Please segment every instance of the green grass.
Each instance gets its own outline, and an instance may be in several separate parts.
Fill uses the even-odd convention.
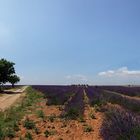
[[[42,118],[44,121],[46,117],[43,111],[42,110],[38,110],[37,109],[36,114],[38,117],[38,118]]]
[[[55,118],[56,120],[56,116],[57,115],[53,114],[47,117],[48,119],[49,120],[47,121],[54,122]]]
[[[21,102],[17,104],[17,105],[10,108],[3,112],[0,112],[0,140],[4,140],[6,138],[11,138],[15,137],[16,132],[19,131],[19,127],[18,126],[20,121],[23,117],[24,115],[28,113],[28,108],[32,106],[36,107],[35,106],[35,102],[36,104],[42,97],[42,95],[30,87],[28,87],[26,91],[26,95]]]
[[[29,119],[29,118],[25,118],[27,119],[23,122],[25,123],[23,124],[26,129],[34,129],[35,127],[35,122]]]
[[[84,128],[84,132],[89,132],[93,131],[93,128],[89,125],[85,125]]]
[[[27,132],[25,135],[26,140],[33,140],[32,135],[30,132]]]
[[[69,119],[72,120],[77,120],[78,119],[80,115],[79,116],[79,111],[75,108],[70,108],[63,117],[69,120]]]
[[[96,119],[95,115],[92,111],[89,113],[89,117],[92,119]]]
[[[47,130],[44,132],[45,136],[46,137],[50,137],[48,136],[55,135],[57,132],[54,130],[49,130],[51,131]]]

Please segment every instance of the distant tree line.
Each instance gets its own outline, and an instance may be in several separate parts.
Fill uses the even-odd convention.
[[[14,67],[15,63],[8,61],[5,59],[0,59],[0,90],[2,90],[2,86],[6,83],[8,82],[12,84],[12,87],[14,87],[14,84],[20,81],[20,78],[16,75],[15,68]]]

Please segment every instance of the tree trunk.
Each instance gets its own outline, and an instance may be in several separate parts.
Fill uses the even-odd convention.
[[[0,83],[0,92],[2,92],[2,85]]]
[[[0,92],[3,92],[4,90],[4,84],[2,82],[0,85]]]
[[[12,84],[12,88],[14,88],[14,84]]]

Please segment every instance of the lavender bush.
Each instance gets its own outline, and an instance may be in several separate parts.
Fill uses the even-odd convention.
[[[107,113],[106,111],[106,116],[103,122],[101,131],[102,135],[104,138],[104,140],[140,140],[140,117],[137,116],[133,114],[132,113],[117,107],[113,106],[114,107],[107,107],[108,109]]]

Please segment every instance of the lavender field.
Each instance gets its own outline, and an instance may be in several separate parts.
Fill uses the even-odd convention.
[[[62,105],[62,109],[61,116],[62,117],[66,119],[73,119],[84,118],[85,104],[86,104],[85,99],[86,97],[88,100],[88,105],[92,108],[97,112],[104,114],[102,125],[100,129],[100,134],[104,140],[129,140],[133,139],[136,140],[140,140],[140,96],[139,98],[140,92],[140,87],[134,87],[112,86],[88,86],[86,85],[78,86],[74,85],[76,86],[31,86],[35,89],[43,93],[46,100],[46,104],[49,105]]]

